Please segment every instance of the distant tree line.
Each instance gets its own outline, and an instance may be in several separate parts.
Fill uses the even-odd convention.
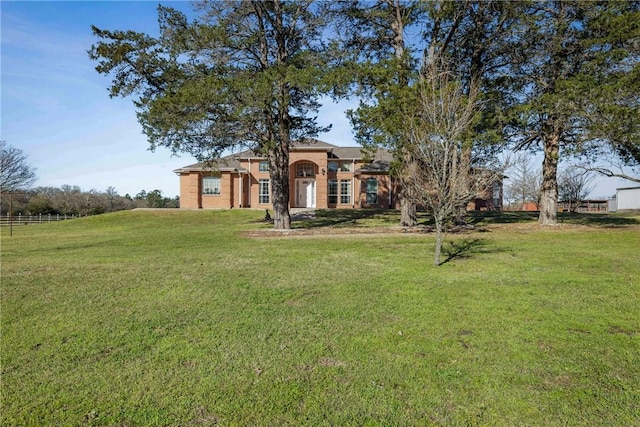
[[[103,193],[94,189],[87,191],[82,190],[79,186],[65,185],[58,188],[54,187],[44,187],[30,188],[36,179],[35,169],[29,163],[26,154],[21,150],[8,144],[6,141],[0,140],[0,213],[5,216],[11,210],[11,214],[35,215],[44,214],[84,216],[137,208],[179,208],[179,197],[172,198],[164,197],[161,190],[156,189],[147,193],[144,189],[133,197],[128,194],[120,196],[114,187],[110,186]]]
[[[101,192],[94,189],[87,191],[82,190],[79,186],[65,185],[59,187],[39,187],[12,193],[12,214],[37,215],[41,214],[85,216],[139,208],[179,208],[179,196],[172,198],[163,196],[161,191],[157,189],[149,192],[143,190],[134,196],[127,194],[123,196],[119,195],[114,187],[110,187]],[[7,215],[10,206],[8,192],[2,192],[1,215]]]

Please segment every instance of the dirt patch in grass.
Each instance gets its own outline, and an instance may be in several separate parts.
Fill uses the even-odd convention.
[[[346,367],[347,365],[346,363],[336,359],[329,357],[322,357],[317,362],[319,366],[324,367]]]
[[[550,378],[547,378],[542,381],[542,386],[547,390],[551,389],[564,388],[571,387],[574,382],[569,375],[565,374],[560,374],[562,375],[557,375]]]
[[[214,414],[210,413],[207,409],[203,407],[199,407],[196,411],[196,419],[192,421],[190,425],[197,426],[215,426],[219,425],[219,418]]]
[[[384,234],[401,234],[406,233],[403,229],[403,227],[369,227],[365,228],[351,227],[343,227],[335,228],[331,227],[321,228],[298,228],[287,230],[266,229],[254,230],[250,230],[243,233],[245,236],[261,238],[262,237],[289,237],[328,236],[348,236],[357,235],[366,236]]]
[[[420,225],[413,227],[394,226],[358,227],[334,227],[330,226],[324,227],[295,228],[287,230],[266,229],[252,230],[246,231],[242,234],[249,237],[280,237],[284,236],[291,237],[316,236],[368,236],[385,234],[388,235],[408,235],[435,234],[434,228],[428,225]],[[475,232],[485,232],[489,229],[485,226],[461,226],[448,229],[446,234],[467,234]]]
[[[611,326],[608,331],[611,334],[621,334],[626,335],[631,337],[636,335],[640,335],[640,331],[627,329],[617,326]]]

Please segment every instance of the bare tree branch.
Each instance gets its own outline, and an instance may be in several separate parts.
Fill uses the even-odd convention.
[[[531,158],[525,153],[520,152],[516,155],[512,167],[508,170],[509,179],[509,183],[505,188],[505,195],[509,202],[522,206],[528,202],[532,202],[536,204],[536,208],[538,207],[541,185],[541,173],[540,169],[533,166]]]
[[[473,124],[478,107],[478,89],[474,84],[466,94],[460,81],[453,74],[447,64],[432,51],[427,65],[424,69],[417,87],[417,96],[415,117],[410,118],[411,126],[409,149],[411,153],[412,162],[408,165],[407,184],[416,204],[422,205],[429,209],[434,220],[437,234],[434,264],[439,265],[446,223],[454,217],[460,206],[464,206],[484,191],[490,183],[495,182],[501,178],[502,172],[476,168],[471,174],[471,158],[467,156],[465,142]]]
[[[560,175],[558,181],[558,192],[560,201],[568,202],[570,212],[576,212],[582,200],[586,199],[593,189],[592,180],[593,182],[593,174],[578,165],[573,165],[563,171]]]
[[[23,190],[31,186],[36,180],[35,170],[27,162],[27,157],[20,149],[10,146],[4,141],[0,141],[0,191],[4,193],[19,190]]]
[[[603,167],[591,167],[582,165],[577,167],[589,172],[593,172],[607,177],[614,178],[620,178],[631,181],[631,182],[640,183],[640,177],[633,176],[626,173],[620,169],[619,171],[615,171],[611,169]]]

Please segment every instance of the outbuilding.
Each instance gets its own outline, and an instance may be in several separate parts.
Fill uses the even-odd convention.
[[[618,212],[623,211],[640,210],[640,186],[635,187],[620,188],[616,189],[616,196],[617,210]]]

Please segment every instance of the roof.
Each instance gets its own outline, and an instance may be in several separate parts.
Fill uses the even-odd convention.
[[[305,138],[305,139],[293,142],[292,146],[292,150],[322,150],[331,151],[339,147],[329,143],[312,138]]]
[[[228,171],[233,172],[248,173],[248,171],[240,166],[239,158],[235,157],[232,155],[210,162],[201,162],[190,165],[174,170],[173,172],[178,174],[187,172],[206,171]]]
[[[390,169],[390,162],[383,160],[374,160],[374,161],[357,170],[356,169],[356,173],[388,173]]]
[[[329,158],[340,159],[362,159],[363,157],[362,151],[361,147],[336,147],[331,150]]]
[[[210,162],[201,162],[185,166],[175,170],[173,172],[178,174],[182,173],[204,171],[211,171],[248,173],[248,171],[240,166],[240,161],[250,159],[264,159],[264,156],[260,156],[254,150],[246,150],[241,152],[229,155]],[[292,143],[292,151],[327,151],[329,159],[360,160],[364,158],[361,147],[341,147],[322,141],[310,138],[307,138],[303,140]],[[376,149],[373,162],[355,172],[388,172],[390,162],[392,158],[391,154],[387,151],[382,149]]]

